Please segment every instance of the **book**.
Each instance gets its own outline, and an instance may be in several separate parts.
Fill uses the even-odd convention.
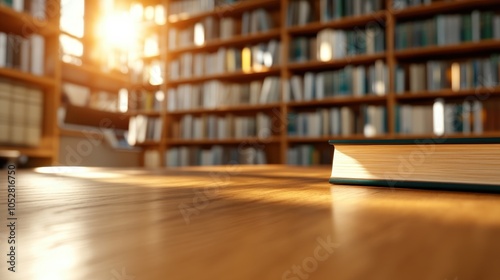
[[[436,138],[423,139],[375,140],[330,140],[329,144],[334,148],[333,156],[332,171],[329,182],[333,184],[363,185],[438,189],[485,191],[500,190],[500,175],[498,171],[500,167],[500,138],[471,138],[467,139],[451,138]]]

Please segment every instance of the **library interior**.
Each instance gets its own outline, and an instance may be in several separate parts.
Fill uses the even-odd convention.
[[[500,279],[500,35],[500,0],[0,0],[0,261],[0,279],[67,280],[108,279],[116,280],[169,279],[341,279]]]

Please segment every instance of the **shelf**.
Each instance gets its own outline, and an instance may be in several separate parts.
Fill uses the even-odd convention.
[[[268,8],[280,5],[280,0],[243,0],[245,1],[238,2],[234,4],[227,4],[217,7],[212,11],[203,12],[195,14],[190,15],[186,13],[176,15],[172,15],[168,16],[168,25],[170,26],[191,24],[200,20],[206,17],[212,16],[221,17],[230,17],[239,15],[247,11],[259,8]]]
[[[489,7],[492,5],[498,4],[498,0],[461,0],[463,1],[444,2],[446,1],[435,2],[430,5],[423,5],[406,8],[407,9],[397,10],[391,9],[390,11],[396,19],[402,20],[413,19],[421,17],[426,17],[442,13],[450,13],[454,12],[465,11],[469,12],[473,9]]]
[[[328,70],[332,70],[335,68],[341,68],[349,65],[353,65],[370,64],[376,61],[381,59],[385,60],[386,56],[386,53],[379,53],[377,54],[372,54],[360,55],[352,56],[325,62],[321,61],[315,61],[301,62],[289,63],[288,67],[290,71],[302,72],[311,71]]]
[[[219,74],[203,76],[199,77],[186,78],[175,80],[170,80],[167,82],[168,86],[175,86],[180,84],[193,83],[201,83],[206,81],[215,80],[222,80],[229,81],[236,80],[239,82],[246,80],[256,79],[274,75],[280,75],[280,67],[273,67],[266,70],[259,72],[253,72],[247,73],[240,71]]]
[[[113,91],[117,91],[122,88],[126,88],[129,87],[129,84],[127,76],[113,73],[104,72],[95,67],[85,65],[79,66],[72,64],[62,62],[62,79],[64,82],[68,82],[81,85],[92,88],[97,89]]]
[[[245,105],[229,106],[223,107],[225,106],[219,106],[216,108],[210,108],[212,109],[206,108],[196,109],[184,110],[174,111],[168,112],[168,114],[174,116],[190,114],[205,114],[209,113],[214,114],[222,113],[241,112],[245,112],[262,111],[275,109],[280,107],[280,103],[276,103],[272,104],[259,104]]]
[[[281,32],[280,29],[275,29],[260,33],[244,35],[238,35],[228,39],[216,39],[218,40],[207,41],[205,45],[201,46],[192,46],[171,50],[169,53],[170,56],[176,56],[182,53],[189,52],[209,52],[214,51],[221,47],[231,47],[242,46],[268,41],[274,39],[280,39]]]
[[[307,107],[328,106],[345,105],[356,104],[360,104],[371,103],[369,104],[378,103],[383,103],[387,101],[387,96],[376,96],[375,95],[371,96],[356,97],[350,96],[342,96],[330,98],[326,98],[321,100],[301,101],[295,101],[287,103],[287,106],[293,108]]]
[[[14,151],[18,152],[22,155],[29,156],[27,157],[42,158],[51,158],[53,157],[53,153],[52,149],[47,149],[35,147],[31,148],[32,147],[28,147],[10,146],[0,145],[0,151]]]
[[[159,141],[151,140],[147,140],[143,142],[138,142],[133,146],[136,147],[144,147],[155,146],[159,146],[160,144],[160,142]]]
[[[280,138],[274,136],[270,138],[261,139],[257,137],[252,137],[241,139],[186,139],[167,139],[167,146],[202,145],[217,145],[230,144],[235,145],[253,143],[266,143],[266,144],[279,142]]]
[[[383,27],[385,24],[386,16],[387,12],[383,10],[375,13],[357,16],[350,16],[335,20],[326,22],[315,22],[300,26],[293,26],[287,28],[287,32],[291,35],[314,35],[321,30],[329,28],[334,29],[347,29],[362,26],[371,26],[372,24],[376,24]]]
[[[482,52],[493,51],[498,51],[500,48],[500,40],[484,40],[479,42],[465,42],[458,45],[440,46],[430,46],[419,48],[413,48],[401,50],[396,50],[394,53],[396,59],[402,59],[409,60],[426,57],[437,57],[459,55],[472,54],[477,55]]]
[[[343,136],[326,136],[314,137],[294,136],[290,136],[287,138],[287,142],[292,143],[320,143],[322,142],[327,145],[329,140],[350,140],[371,139],[389,139],[388,135],[382,135],[371,137],[367,137],[361,134],[355,134],[357,135]]]
[[[152,91],[156,91],[160,89],[161,85],[142,84],[133,84],[128,87],[132,90],[141,90]]]
[[[73,137],[86,138],[91,137],[95,139],[99,139],[99,138],[103,139],[104,136],[102,132],[98,132],[94,130],[84,129],[81,130],[64,128],[59,128],[59,135],[62,136]]]
[[[396,133],[394,137],[396,139],[428,139],[430,142],[434,139],[439,139],[439,143],[445,142],[447,138],[453,139],[458,138],[460,139],[465,138],[465,139],[470,138],[500,138],[500,131],[488,131],[480,134],[476,134],[472,133],[468,134],[460,133],[447,134],[440,136],[433,134],[398,134]]]
[[[26,36],[34,33],[43,35],[44,36],[55,35],[59,34],[59,28],[51,23],[45,20],[36,19],[28,13],[24,12],[18,12],[6,6],[0,5],[0,17],[2,22],[1,26],[0,31],[7,33],[12,33],[23,36]]]
[[[491,95],[500,95],[500,87],[496,87],[492,88],[482,88],[454,91],[450,89],[435,91],[411,92],[407,92],[399,95],[395,95],[395,100],[405,102],[415,101],[430,100],[438,98],[462,98],[470,96],[477,96],[476,100],[483,100],[486,96]]]
[[[148,110],[131,110],[133,111],[129,111],[125,113],[130,116],[143,115],[153,117],[158,117],[162,114],[161,113],[160,111]]]
[[[0,68],[0,77],[3,77],[23,82],[27,82],[32,84],[38,86],[46,88],[53,88],[56,84],[56,80],[52,78],[44,76],[37,76],[30,73],[20,71],[15,69],[7,68]]]

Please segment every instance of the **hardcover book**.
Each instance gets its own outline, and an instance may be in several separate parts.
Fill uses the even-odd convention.
[[[427,139],[371,140],[330,140],[329,142],[334,148],[332,170],[329,182],[333,184],[362,185],[439,189],[482,191],[500,191],[500,138],[479,138],[461,139],[455,138],[449,139],[436,137]]]

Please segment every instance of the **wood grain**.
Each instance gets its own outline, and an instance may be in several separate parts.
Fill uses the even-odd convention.
[[[0,256],[0,279],[47,279],[56,280],[119,279],[112,272],[136,277],[123,279],[303,279],[292,272],[294,264],[310,279],[498,279],[500,254],[500,195],[382,188],[334,186],[327,183],[331,169],[272,166],[224,167],[141,170],[124,169],[62,168],[42,171],[57,171],[59,174],[45,174],[27,170],[18,171],[18,271],[14,274],[6,271],[5,254],[5,226],[1,226]],[[1,219],[5,222],[6,196],[6,170],[0,174],[1,185],[0,202]],[[188,224],[179,210],[179,206],[195,207]],[[330,241],[339,245],[331,252],[321,249],[321,241]],[[314,254],[318,249],[320,253],[321,261]]]

